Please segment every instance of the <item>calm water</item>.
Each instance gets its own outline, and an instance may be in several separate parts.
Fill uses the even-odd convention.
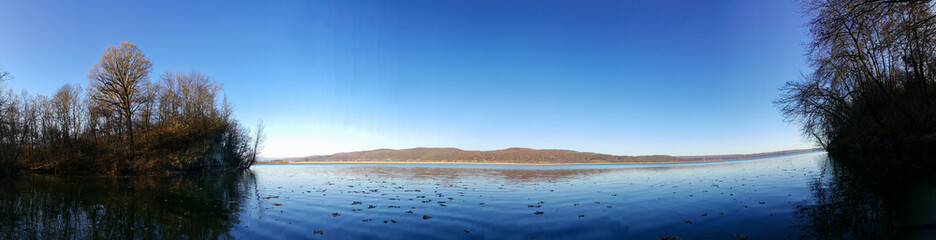
[[[836,186],[826,153],[806,154],[757,160],[696,164],[595,165],[549,166],[420,164],[316,164],[256,165],[249,173],[200,176],[138,177],[113,178],[30,176],[4,180],[0,185],[0,239],[39,238],[174,238],[383,239],[645,239],[678,235],[685,239],[726,239],[746,236],[752,239],[820,238],[830,236],[861,237],[849,226],[829,230],[827,218],[842,216],[824,214],[860,206],[849,206],[829,192]],[[922,193],[931,198],[936,191]]]

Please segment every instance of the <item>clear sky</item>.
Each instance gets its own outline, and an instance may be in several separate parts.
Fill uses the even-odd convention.
[[[801,72],[808,72],[803,53],[807,37],[796,1],[277,1],[173,1],[0,1],[0,64],[16,78],[7,85],[15,89],[48,95],[67,82],[88,85],[86,74],[107,46],[128,40],[137,45],[153,62],[153,81],[164,71],[198,70],[224,83],[226,95],[235,105],[238,118],[250,127],[263,118],[268,130],[266,157],[288,157],[382,148],[451,147],[473,150],[491,150],[512,147],[547,148],[630,155],[661,154],[681,155],[761,152],[814,146],[800,135],[796,125],[786,123],[773,103],[785,81],[798,80]]]

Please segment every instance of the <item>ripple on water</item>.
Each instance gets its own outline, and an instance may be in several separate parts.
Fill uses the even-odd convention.
[[[729,238],[738,233],[754,238],[774,238],[799,231],[788,227],[795,205],[809,198],[809,184],[816,176],[825,154],[806,154],[788,157],[707,164],[646,164],[639,166],[538,166],[405,164],[320,164],[262,165],[256,167],[258,196],[281,196],[277,199],[251,198],[240,216],[242,222],[232,231],[232,235],[251,237],[262,236],[343,239],[361,238],[432,239],[472,238],[515,239],[536,236],[540,239],[564,239],[632,237],[650,239],[667,234],[679,234],[688,238]],[[335,211],[342,215],[333,218]]]

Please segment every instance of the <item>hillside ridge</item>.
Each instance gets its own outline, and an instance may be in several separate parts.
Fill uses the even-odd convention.
[[[644,155],[638,156],[615,155],[559,149],[536,149],[515,147],[497,150],[484,151],[476,150],[465,150],[453,147],[437,148],[418,147],[406,149],[388,149],[384,148],[372,150],[339,153],[328,155],[320,155],[274,160],[273,163],[348,163],[358,162],[365,163],[369,162],[392,163],[499,163],[522,164],[578,164],[611,163],[653,163],[686,162],[723,161],[786,155],[814,151],[818,149],[802,149],[750,154],[711,155],[697,156]]]

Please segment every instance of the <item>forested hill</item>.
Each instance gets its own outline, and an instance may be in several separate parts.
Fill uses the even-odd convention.
[[[386,149],[341,153],[330,155],[309,157],[281,160],[280,162],[429,162],[452,163],[507,163],[530,164],[563,164],[586,163],[648,163],[697,161],[690,159],[663,155],[641,156],[622,156],[565,150],[541,150],[525,148],[512,148],[490,151],[469,151],[456,148],[414,148],[398,150]]]
[[[300,163],[307,162],[324,163],[333,162],[337,163],[354,162],[423,163],[500,163],[523,164],[572,164],[595,163],[656,163],[679,162],[699,162],[737,160],[772,157],[810,152],[821,151],[820,148],[788,150],[781,151],[747,154],[684,156],[654,155],[642,156],[622,156],[566,150],[547,149],[543,150],[524,148],[512,148],[490,151],[473,151],[454,148],[413,148],[400,150],[386,149],[339,153],[331,155],[321,155],[295,158],[277,159],[268,159],[267,163]]]
[[[748,159],[763,158],[772,157],[795,154],[806,153],[811,152],[822,151],[822,148],[811,148],[809,149],[799,149],[778,151],[772,152],[768,152],[748,154],[737,154],[715,155],[684,156],[679,156],[682,158],[686,158],[703,161],[720,161],[735,160]]]

